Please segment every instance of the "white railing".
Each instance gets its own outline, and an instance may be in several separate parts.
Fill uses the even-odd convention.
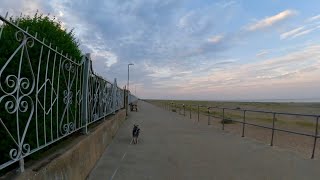
[[[14,163],[19,162],[21,172],[24,172],[24,158],[50,145],[75,132],[81,130],[86,134],[88,125],[101,119],[110,114],[114,113],[125,106],[125,95],[126,91],[118,87],[116,79],[111,83],[95,74],[92,69],[90,55],[86,54],[79,63],[70,57],[64,54],[42,40],[38,39],[37,35],[32,35],[9,20],[5,17],[0,16],[0,49],[0,54],[0,75],[0,170],[5,168]],[[10,28],[14,35],[8,39],[4,34],[6,32],[6,28]],[[31,51],[39,53],[37,57],[29,56]],[[3,47],[8,41],[12,42],[9,47]]]

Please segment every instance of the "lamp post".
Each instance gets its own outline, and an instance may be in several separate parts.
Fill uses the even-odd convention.
[[[128,64],[128,82],[127,82],[127,89],[128,90],[127,93],[128,93],[128,98],[127,98],[127,108],[129,104],[129,95],[131,94],[129,93],[130,91],[129,91],[129,67],[130,67],[130,65],[135,65],[131,63]],[[128,115],[128,110],[126,111],[126,114]],[[128,109],[128,108],[127,109]]]
[[[135,65],[131,63],[129,64],[128,65],[128,80],[127,84],[128,90],[129,92],[129,69],[130,65]]]

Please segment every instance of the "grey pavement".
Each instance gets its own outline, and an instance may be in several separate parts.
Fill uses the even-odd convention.
[[[165,110],[145,102],[139,101],[139,112],[130,112],[129,117],[121,127],[115,137],[111,145],[110,144],[87,179],[132,180],[142,180],[146,179],[165,180],[203,180],[228,179],[254,180],[263,179],[296,180],[320,179],[320,160],[315,160],[307,159],[293,152],[274,147],[246,138],[245,138],[203,125],[195,123],[186,117]],[[139,124],[142,131],[140,137],[139,144],[130,144],[131,138],[131,130],[134,123]]]

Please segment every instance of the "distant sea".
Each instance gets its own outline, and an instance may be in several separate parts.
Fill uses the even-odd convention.
[[[215,99],[211,100],[205,99],[165,99],[168,100],[174,100],[191,101],[207,101],[224,102],[277,102],[292,103],[290,102],[299,103],[320,103],[320,98],[303,98],[299,99]],[[156,100],[160,100],[161,98],[159,99],[154,99]]]
[[[320,98],[306,98],[304,99],[252,99],[236,100],[227,100],[225,101],[234,102],[299,102],[303,103],[302,102],[306,103],[308,102],[312,103],[310,102],[316,103],[316,102],[320,103]]]

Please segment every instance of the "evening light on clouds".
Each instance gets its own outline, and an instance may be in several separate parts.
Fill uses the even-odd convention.
[[[130,87],[132,92],[136,91],[139,98],[186,99],[225,100],[268,99],[293,99],[320,98],[320,2],[316,0],[301,1],[283,0],[224,0],[220,1],[160,0],[78,0],[71,1],[63,0],[32,0],[28,1],[18,0],[1,0],[0,14],[4,16],[7,11],[12,15],[28,14],[32,15],[37,11],[54,16],[61,21],[65,28],[74,30],[80,42],[83,53],[91,53],[94,70],[100,75],[111,81],[116,77],[119,86],[123,87],[127,82],[127,63],[135,63],[130,68]]]

